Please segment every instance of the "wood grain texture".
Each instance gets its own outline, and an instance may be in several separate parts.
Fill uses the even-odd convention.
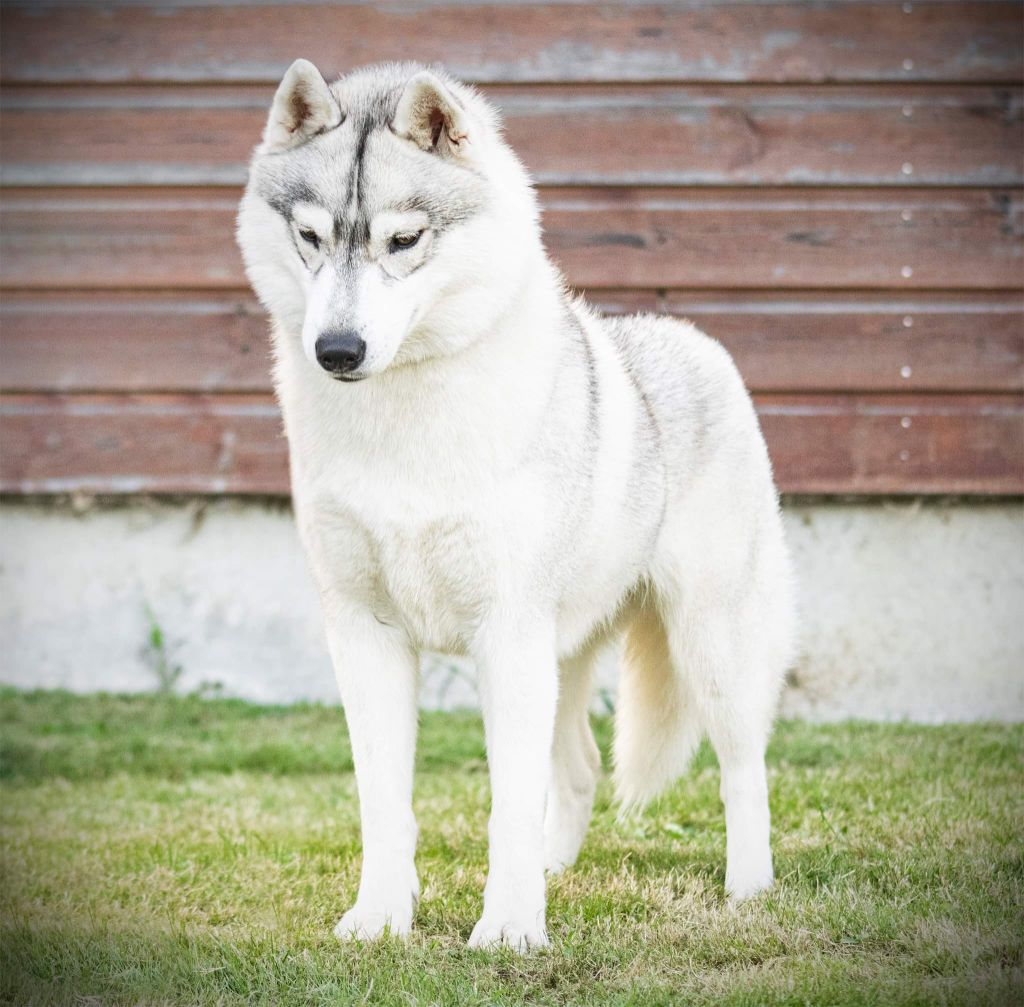
[[[74,397],[46,396],[5,396],[0,406],[5,445],[0,462],[0,491],[26,493],[95,492],[121,494],[144,492],[282,494],[288,491],[286,444],[277,407],[270,396],[93,396]]]
[[[491,87],[487,92],[504,114],[507,137],[538,182],[548,185],[1010,185],[1024,182],[1021,89],[1012,87],[852,86],[822,88],[618,86]],[[0,178],[7,185],[242,185],[253,145],[260,136],[272,95],[272,87],[163,87],[7,88],[0,100],[0,143],[4,152]]]
[[[286,444],[275,404],[269,396],[90,396],[8,395],[0,405],[5,434],[0,477],[0,492],[207,493],[284,494],[288,491]],[[858,494],[976,493],[1017,494],[1024,492],[1024,401],[1018,396],[770,396],[759,397],[758,408],[781,491],[795,493]]]
[[[792,392],[1021,392],[1024,388],[1024,298],[1020,295],[964,295],[798,294],[794,295],[687,292],[669,291],[659,304],[663,311],[687,318],[723,343],[731,353],[749,387],[757,391]]]
[[[269,321],[249,291],[121,294],[7,294],[0,303],[0,385],[5,390],[42,391],[268,391],[270,387],[270,350]]]
[[[0,488],[8,492],[287,493],[286,447],[269,387],[268,322],[247,288],[232,236],[239,190],[274,87],[295,55],[311,57],[329,77],[381,58],[437,61],[484,88],[506,117],[508,137],[540,183],[548,245],[571,281],[607,312],[658,311],[689,317],[727,346],[755,395],[781,486],[787,492],[835,494],[1024,494],[1024,304],[1022,300],[1024,4],[1017,0],[876,0],[540,3],[531,0],[221,4],[181,0],[14,0],[0,8],[0,181],[8,187],[0,203],[0,385],[3,389]]]
[[[1024,492],[1024,401],[1020,396],[986,399],[963,396],[942,397],[921,395],[904,398],[883,396],[808,397],[762,396],[757,402],[758,412],[782,492],[845,494],[980,493],[990,495],[1019,495]]]
[[[663,310],[689,318],[728,347],[751,389],[766,392],[883,392],[938,391],[1012,392],[1024,389],[1024,299],[1014,295],[879,295],[779,294],[694,291],[658,294],[633,290],[597,290],[589,294],[594,305],[609,313]],[[45,392],[267,391],[270,387],[268,321],[251,295],[244,291],[187,291],[178,293],[52,292],[7,294],[0,305],[0,386],[6,391]]]
[[[1024,256],[1021,193],[1007,190],[726,190],[621,188],[617,189],[546,189],[542,194],[547,245],[573,285],[596,288],[758,288],[1009,289],[1019,287]],[[238,288],[246,283],[232,235],[239,193],[234,189],[169,189],[157,190],[8,190],[2,204],[0,279],[6,288]]]
[[[1023,26],[1019,2],[916,0],[912,3],[829,0],[812,4],[779,2],[649,3],[440,3],[260,4],[257,15],[245,5],[194,4],[165,0],[134,4],[54,4],[25,0],[5,4],[0,16],[0,61],[5,81],[61,83],[157,81],[277,81],[296,54],[310,58],[331,75],[377,59],[410,59],[443,63],[459,76],[472,81],[981,81],[1020,81]]]

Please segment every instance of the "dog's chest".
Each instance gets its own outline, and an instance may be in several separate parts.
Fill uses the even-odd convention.
[[[537,542],[544,538],[543,496],[528,473],[501,480],[452,479],[443,466],[435,476],[412,467],[406,472],[377,461],[372,465],[346,464],[343,477],[299,484],[307,549],[321,581],[355,602],[366,605],[381,622],[402,628],[416,647],[465,654],[483,619],[509,594],[510,584],[521,584],[523,569],[531,569]]]
[[[384,608],[377,615],[386,621],[397,620],[419,646],[448,651],[462,651],[483,610],[493,595],[493,556],[483,529],[471,515],[455,513],[420,521],[380,521],[373,531],[377,607]]]

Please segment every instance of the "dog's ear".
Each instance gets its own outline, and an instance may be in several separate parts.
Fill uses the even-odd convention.
[[[309,60],[297,59],[289,67],[276,92],[263,138],[264,148],[269,152],[286,150],[299,145],[316,135],[339,125],[343,118],[341,110],[319,70]]]
[[[428,71],[421,71],[409,80],[399,100],[391,128],[398,135],[412,140],[423,150],[447,156],[460,156],[465,153],[469,134],[468,115],[456,96],[438,77]]]

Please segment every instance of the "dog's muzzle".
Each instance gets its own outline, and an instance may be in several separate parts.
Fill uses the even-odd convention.
[[[348,330],[326,332],[319,336],[315,345],[315,355],[319,364],[334,377],[342,377],[357,369],[364,360],[366,353],[366,342],[353,331]]]

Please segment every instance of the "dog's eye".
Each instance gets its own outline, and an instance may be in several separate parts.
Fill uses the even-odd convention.
[[[316,232],[307,228],[301,228],[298,233],[301,238],[315,249],[319,249],[320,245],[320,239]]]
[[[422,235],[423,231],[395,235],[391,240],[392,250],[400,250],[410,248],[416,245]]]

